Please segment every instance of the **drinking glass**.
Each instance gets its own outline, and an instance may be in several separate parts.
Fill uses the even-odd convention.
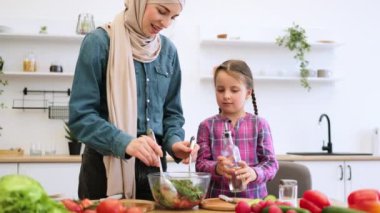
[[[95,27],[93,15],[88,13],[81,13],[80,15],[79,13],[78,20],[76,29],[76,33],[79,34],[85,34],[93,30],[94,30]]]
[[[42,155],[42,151],[41,144],[39,143],[32,143],[30,147],[30,155],[33,156],[38,156]]]
[[[297,180],[289,179],[282,179],[280,180],[279,191],[279,200],[283,202],[287,202],[291,203],[294,207],[298,207],[297,196],[298,198],[297,193],[298,188],[297,184]]]
[[[55,155],[56,153],[56,147],[55,143],[50,143],[45,145],[45,149],[44,151],[45,155]]]

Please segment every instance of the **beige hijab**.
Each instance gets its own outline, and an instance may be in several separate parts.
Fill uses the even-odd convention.
[[[146,63],[150,62],[156,59],[161,49],[161,44],[159,35],[152,37],[145,37],[141,27],[146,5],[150,3],[180,3],[183,9],[184,0],[124,0],[126,9],[117,15],[112,22],[103,27],[107,32],[110,38],[110,45],[107,72],[107,100],[110,122],[123,131],[133,136],[137,137],[137,99],[135,69],[133,59]],[[104,156],[103,160],[106,169],[107,181],[107,196],[122,194],[127,198],[135,198],[135,158],[133,157],[128,160],[124,160],[111,156]]]

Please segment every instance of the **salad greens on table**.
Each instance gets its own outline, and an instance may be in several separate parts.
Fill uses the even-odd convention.
[[[178,193],[178,194],[177,198],[172,201],[168,200],[161,194],[160,189],[160,184],[158,181],[155,185],[154,183],[153,191],[153,195],[160,204],[166,207],[176,209],[180,208],[182,209],[186,209],[194,207],[194,206],[199,204],[204,195],[203,191],[200,187],[196,185],[194,186],[191,180],[171,180],[171,181],[175,187]]]
[[[23,213],[27,212],[50,213],[64,213],[68,212],[62,204],[50,198],[39,182],[27,176],[21,175],[6,175],[0,178],[0,213]]]

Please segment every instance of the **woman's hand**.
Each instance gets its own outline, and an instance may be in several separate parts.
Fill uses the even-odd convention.
[[[257,178],[257,174],[255,170],[253,168],[249,167],[245,161],[241,161],[237,164],[241,167],[237,169],[236,168],[235,174],[237,178],[242,180],[244,185],[246,185],[251,182],[256,180]]]
[[[131,156],[133,156],[139,159],[145,164],[148,166],[153,166],[160,167],[158,157],[162,157],[163,155],[161,148],[153,139],[147,136],[143,135],[131,141],[126,148],[126,153]]]
[[[183,159],[182,163],[187,164],[189,163],[189,156],[191,153],[192,159],[192,161],[196,159],[197,158],[197,154],[199,149],[199,145],[197,144],[196,143],[193,149],[190,149],[190,142],[188,141],[182,141],[176,143],[172,146],[172,150],[177,158]]]

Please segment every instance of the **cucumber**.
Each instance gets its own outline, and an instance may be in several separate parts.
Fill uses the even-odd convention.
[[[294,210],[298,213],[310,213],[310,211],[306,209],[289,206],[279,205],[277,206],[283,211],[281,212],[285,213],[289,210]],[[261,213],[268,213],[269,211],[269,207],[265,207],[262,211]]]
[[[270,200],[275,201],[277,200],[277,197],[275,195],[269,194],[265,197],[264,198],[263,200],[266,201]]]
[[[365,212],[349,208],[334,206],[331,206],[323,208],[322,213],[365,213]]]

